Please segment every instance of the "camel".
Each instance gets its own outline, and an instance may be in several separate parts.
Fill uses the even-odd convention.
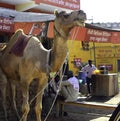
[[[0,43],[0,51],[4,50],[6,48],[7,44],[8,43]]]
[[[6,104],[6,93],[7,83],[7,79],[4,73],[0,67],[0,88],[2,99],[3,99],[2,102],[4,112],[5,120],[7,121],[7,117]]]
[[[45,88],[47,84],[47,77],[48,73],[58,71],[63,63],[66,57],[68,50],[67,46],[67,42],[69,35],[70,30],[74,27],[77,26],[83,27],[85,25],[86,15],[82,10],[78,10],[80,11],[74,11],[70,13],[66,13],[65,11],[60,12],[56,11],[55,14],[56,17],[54,21],[54,41],[53,46],[50,50],[45,49],[41,43],[38,38],[33,36],[29,38],[29,40],[23,52],[23,56],[17,56],[13,53],[10,52],[13,46],[17,40],[20,35],[23,35],[28,36],[24,34],[23,30],[17,30],[11,38],[7,46],[2,53],[1,57],[0,58],[0,65],[3,71],[11,85],[12,91],[12,100],[14,104],[14,105],[16,109],[15,98],[15,89],[16,83],[20,83],[19,84],[21,88],[23,98],[22,111],[22,121],[27,121],[27,117],[30,110],[29,97],[29,86],[32,81],[36,78],[39,80],[37,93],[41,92],[36,98],[36,103],[35,107],[36,117],[37,121],[41,121],[42,100],[42,96]]]

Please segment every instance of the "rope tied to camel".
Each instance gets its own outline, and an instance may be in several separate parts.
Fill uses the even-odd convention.
[[[54,98],[53,102],[49,111],[47,115],[44,120],[45,121],[46,121],[49,115],[50,115],[50,111],[51,112],[56,100],[58,95],[61,88],[61,85],[64,75],[67,65],[67,62],[66,62],[68,58],[69,53],[67,51],[67,54],[61,67],[59,70],[58,72],[57,70],[57,72],[53,77],[49,83],[49,84],[52,83],[52,82],[54,79],[56,75],[60,75],[60,82],[58,86],[58,89],[56,90],[56,94]],[[65,62],[65,67],[63,71],[62,72],[63,65]]]
[[[62,72],[62,71],[61,71],[64,63],[65,63],[65,67],[63,71],[63,73],[63,74],[61,73],[60,76],[60,82],[58,88],[56,92],[56,94],[54,98],[53,102],[49,111],[47,115],[44,120],[45,121],[46,121],[54,105],[58,95],[61,88],[61,85],[64,74],[66,69],[67,65],[66,61],[67,61],[69,56],[69,52],[67,52],[66,56],[62,65],[58,72],[56,74],[60,73],[61,72]],[[46,67],[47,77],[50,77],[50,67],[49,62],[50,54],[50,50],[48,54],[47,53]],[[55,76],[54,76],[51,80],[41,91],[36,94],[36,95],[30,102],[30,104],[34,101],[39,94],[41,94],[41,92],[42,92],[46,89],[44,88],[48,88],[46,87],[54,80]],[[76,37],[79,30],[79,28],[76,29],[78,30],[74,30],[72,38],[72,40],[76,40],[74,38]],[[73,48],[72,47],[73,41],[71,41],[69,50]]]
[[[46,74],[49,80],[50,76],[50,72],[51,68],[50,65],[50,61],[51,49],[47,52],[46,67]]]
[[[68,51],[65,58],[63,63],[59,71],[56,73],[56,76],[57,74],[60,73],[60,82],[57,91],[56,91],[56,94],[54,98],[52,105],[51,105],[51,107],[46,117],[45,118],[44,121],[46,121],[49,115],[49,116],[52,109],[57,98],[58,95],[61,88],[61,85],[65,72],[67,66],[67,61],[69,56],[69,52]],[[74,38],[76,38],[78,31],[79,31],[79,28],[77,28],[77,30],[74,30],[74,32],[73,32],[72,40],[74,40]],[[71,43],[70,43],[70,48],[69,49],[72,49],[72,43],[73,43],[73,41],[71,41]],[[62,73],[61,69],[62,70],[63,67],[63,64],[65,64],[65,66],[62,74]],[[55,76],[51,80],[49,83],[52,83],[52,81],[54,80]],[[61,72],[61,73],[60,72]]]
[[[67,66],[67,62],[66,61],[68,60],[68,57],[69,57],[69,52],[68,51],[64,61],[65,60],[62,65],[59,71],[56,73],[56,76],[57,74],[60,73],[60,82],[57,91],[56,91],[56,95],[55,96],[52,104],[50,109],[46,117],[45,117],[44,121],[46,121],[52,109],[59,93],[59,92],[61,88],[61,84],[64,76],[65,71]],[[74,30],[74,33],[73,33],[72,40],[75,40],[73,38],[75,38],[76,37],[79,30],[79,28],[77,28],[77,30]],[[71,49],[72,48],[72,43],[73,43],[73,41],[71,41],[71,43],[70,43],[70,48],[69,49]],[[63,64],[65,64],[64,70],[63,70],[63,74],[62,74],[62,71],[61,71],[63,67]],[[55,76],[51,80],[49,83],[52,83],[52,80],[54,80]],[[61,72],[61,73],[60,72]]]

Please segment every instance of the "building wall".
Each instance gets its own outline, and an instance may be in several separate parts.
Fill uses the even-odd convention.
[[[22,23],[16,22],[14,26],[14,29],[15,31],[19,29],[23,29],[23,30],[25,34],[29,34],[30,30],[31,31],[33,24],[35,24],[34,22],[20,22]],[[33,30],[32,35],[35,35],[40,33],[41,29],[40,26],[41,28],[42,24],[41,22],[36,22],[36,23],[39,27],[34,29]]]
[[[109,69],[109,73],[115,73],[119,71],[120,71],[120,44],[103,43],[97,43],[89,42],[89,50],[83,50],[83,48],[81,42],[82,41],[78,41],[70,40],[68,41],[69,55],[69,69],[74,71],[75,75],[77,75],[81,68],[80,66],[81,62],[82,64],[87,63],[88,59],[92,59],[93,61],[93,65],[94,63],[99,70],[100,65],[101,66],[104,65],[108,67]]]
[[[69,69],[74,71],[75,74],[77,74],[79,70],[79,64],[85,62],[87,62],[88,59],[93,58],[93,53],[90,49],[90,51],[85,51],[83,50],[81,45],[81,41],[70,40],[68,41],[69,55],[69,60],[68,58],[69,62]]]

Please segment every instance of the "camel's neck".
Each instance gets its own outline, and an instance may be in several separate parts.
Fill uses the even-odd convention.
[[[51,54],[51,60],[52,58],[51,65],[51,69],[52,71],[56,71],[59,70],[65,60],[68,50],[67,46],[67,42],[68,36],[64,34],[64,36],[61,36],[59,32],[58,33],[56,29],[54,32],[54,42]]]

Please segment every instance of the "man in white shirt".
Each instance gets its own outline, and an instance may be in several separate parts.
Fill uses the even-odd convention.
[[[86,73],[86,79],[88,92],[89,94],[87,95],[90,95],[91,91],[90,85],[92,80],[91,77],[92,77],[93,71],[97,69],[95,66],[95,65],[92,64],[92,60],[88,60],[88,64],[80,70],[83,71]]]

